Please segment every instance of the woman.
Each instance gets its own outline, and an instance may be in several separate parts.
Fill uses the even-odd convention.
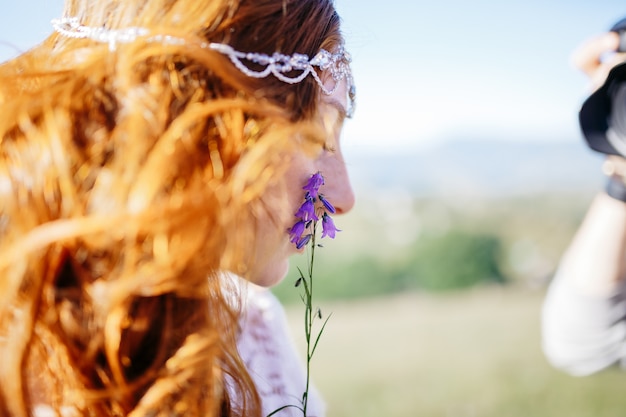
[[[302,196],[302,187],[310,176],[319,171],[327,181],[321,189],[341,214],[354,205],[338,140],[343,119],[351,113],[353,94],[352,79],[332,0],[156,0],[110,1],[67,0],[63,18],[54,21],[55,32],[41,45],[0,67],[0,382],[0,415],[170,416],[261,415],[263,401],[236,347],[239,332],[238,287],[222,276],[231,272],[259,285],[270,286],[285,276],[288,256],[297,251],[287,234]]]

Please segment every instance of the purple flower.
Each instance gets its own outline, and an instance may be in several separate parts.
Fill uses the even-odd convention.
[[[306,222],[301,220],[297,222],[296,222],[290,230],[289,232],[290,238],[290,242],[297,244],[305,230],[306,226]]]
[[[313,199],[317,198],[320,186],[324,184],[324,179],[320,172],[316,172],[318,173],[312,175],[305,186],[302,188],[307,191],[308,191],[310,195]]]
[[[319,198],[322,202],[327,211],[333,214],[336,212],[336,211],[333,205],[327,200],[326,200],[322,194],[319,194]]]
[[[307,183],[303,188],[306,192],[304,197],[304,201],[295,214],[297,222],[288,230],[290,242],[296,245],[297,249],[300,249],[310,242],[315,232],[315,225],[320,219],[316,211],[316,205],[318,196],[322,204],[319,208],[322,212],[322,238],[328,236],[334,239],[338,230],[329,214],[333,214],[337,212],[332,204],[321,194],[319,194],[319,189],[324,183],[324,179],[320,172],[318,172],[310,177]],[[306,232],[311,226],[313,224],[312,232]]]
[[[295,214],[296,217],[300,218],[304,221],[315,220],[319,220],[319,219],[315,212],[315,205],[313,200],[308,194],[304,202]]]
[[[306,245],[310,240],[312,236],[311,234],[308,234],[304,236],[297,242],[296,247],[298,249],[300,249]]]
[[[326,213],[324,213],[322,217],[322,238],[326,236],[330,236],[329,237],[334,239],[337,232],[341,230],[337,229],[331,217]]]

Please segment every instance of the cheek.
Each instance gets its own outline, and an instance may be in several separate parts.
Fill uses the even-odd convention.
[[[288,175],[280,181],[276,182],[265,191],[263,199],[263,210],[255,216],[257,223],[257,245],[266,256],[276,250],[276,247],[289,238],[289,231],[296,221],[295,213],[298,209],[304,200],[304,191],[302,187],[301,173],[294,170],[288,172]]]
[[[271,286],[283,279],[288,270],[290,255],[296,253],[295,245],[289,241],[289,231],[298,220],[295,215],[298,210],[305,200],[305,191],[303,187],[311,176],[318,171],[316,160],[304,157],[293,159],[285,176],[268,188],[264,194],[263,201],[265,214],[258,216],[255,259],[249,279],[259,285],[266,286]]]
[[[319,162],[323,157],[320,156],[314,159],[303,157],[294,161],[286,179],[286,188],[287,196],[286,200],[291,208],[291,215],[295,214],[295,213],[304,200],[306,192],[303,188],[312,175],[319,171]]]
[[[260,236],[265,236],[275,242],[274,237],[281,239],[279,240],[288,239],[288,232],[297,221],[295,214],[304,202],[306,192],[303,188],[311,176],[317,172],[317,162],[319,158],[314,160],[303,156],[293,158],[285,175],[268,188],[264,194],[265,215],[258,219],[261,227],[263,230]]]

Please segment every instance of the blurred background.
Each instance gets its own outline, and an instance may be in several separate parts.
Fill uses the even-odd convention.
[[[357,196],[355,211],[335,220],[342,232],[317,254],[316,299],[324,314],[333,313],[313,362],[313,378],[328,400],[329,417],[359,416],[602,417],[623,415],[625,375],[614,369],[586,378],[572,378],[548,366],[540,351],[539,317],[546,286],[594,194],[602,187],[601,157],[587,149],[577,128],[577,110],[588,92],[587,80],[569,64],[570,53],[582,40],[604,31],[626,14],[623,2],[511,0],[504,2],[481,0],[405,1],[335,0],[343,19],[357,85],[357,113],[345,126],[343,145]],[[7,59],[37,43],[50,33],[49,19],[61,15],[62,0],[4,1],[0,18],[0,60]],[[275,291],[285,303],[296,342],[303,346],[302,307],[293,272]],[[294,259],[293,266],[306,264],[303,257]]]

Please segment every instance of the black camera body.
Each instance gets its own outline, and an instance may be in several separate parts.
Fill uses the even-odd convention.
[[[614,67],[610,72],[604,84],[587,98],[583,104],[579,113],[579,123],[586,141],[590,148],[600,153],[626,156],[626,62]],[[626,17],[615,24],[610,30],[616,32],[620,35],[620,43],[617,52],[626,52]]]

